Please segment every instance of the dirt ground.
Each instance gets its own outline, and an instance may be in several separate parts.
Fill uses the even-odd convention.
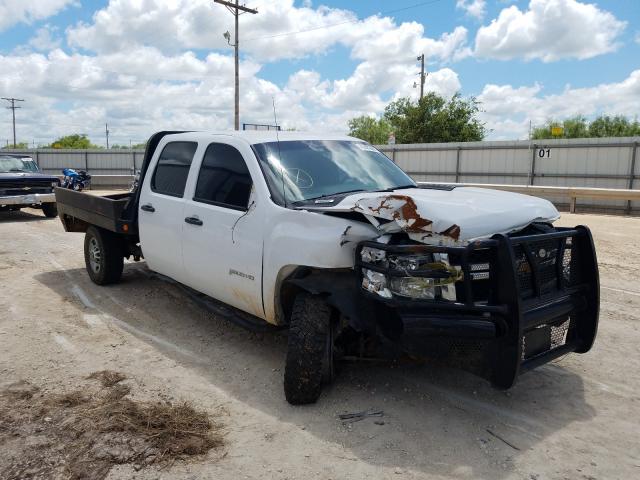
[[[225,446],[193,460],[139,469],[123,464],[111,469],[108,478],[170,479],[424,479],[464,478],[541,480],[546,479],[640,479],[640,329],[640,255],[640,218],[564,214],[560,225],[586,224],[594,229],[601,269],[602,305],[599,336],[592,351],[585,355],[570,355],[521,377],[516,386],[507,392],[493,390],[485,381],[462,372],[428,364],[403,366],[348,364],[332,387],[326,389],[317,405],[295,408],[285,402],[282,386],[286,333],[252,334],[196,306],[178,287],[149,274],[143,263],[127,263],[122,283],[101,288],[88,281],[82,254],[83,234],[65,234],[58,219],[45,219],[39,211],[28,210],[18,213],[0,213],[0,387],[26,380],[44,392],[62,392],[84,388],[89,373],[107,369],[125,374],[134,400],[186,401],[210,413],[222,425]],[[383,410],[385,415],[344,426],[336,415],[368,409]]]

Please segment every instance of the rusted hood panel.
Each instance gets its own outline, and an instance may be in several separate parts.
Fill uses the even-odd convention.
[[[427,244],[460,245],[499,233],[508,233],[520,230],[534,222],[551,222],[560,217],[558,211],[549,201],[531,196],[502,191],[480,188],[460,187],[450,191],[430,189],[404,189],[389,193],[357,193],[347,197],[337,205],[329,207],[313,207],[308,210],[325,211],[354,211],[362,213],[383,233],[393,233],[404,231],[414,240]]]

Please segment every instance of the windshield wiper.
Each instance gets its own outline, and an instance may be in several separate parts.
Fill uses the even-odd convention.
[[[23,169],[13,168],[8,171],[10,172],[25,172],[27,171]]]
[[[375,190],[375,192],[392,192],[396,190],[406,189],[413,188],[419,188],[414,184],[409,184],[407,185],[399,186],[395,187],[391,187],[387,189]]]
[[[350,193],[363,192],[367,190],[361,189],[353,189],[355,190],[351,190],[340,192],[328,194],[323,195],[302,200],[294,202],[294,204],[298,204],[303,203],[320,200]]]
[[[334,193],[330,194],[326,194],[321,196],[315,197],[294,202],[294,204],[301,204],[314,201],[331,198],[336,196],[343,195],[351,193],[364,192],[392,192],[395,190],[414,188],[418,187],[414,184],[409,184],[401,186],[393,187],[387,189],[375,190],[357,189]]]

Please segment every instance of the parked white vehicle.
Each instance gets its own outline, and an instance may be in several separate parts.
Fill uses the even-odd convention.
[[[315,402],[323,383],[332,380],[336,361],[343,355],[368,355],[392,348],[417,355],[436,356],[485,377],[498,387],[509,388],[520,373],[571,351],[587,352],[597,331],[599,296],[597,261],[588,228],[560,229],[551,225],[560,215],[547,200],[508,192],[443,185],[418,185],[376,148],[354,137],[266,132],[197,133],[160,132],[149,140],[138,188],[130,193],[88,199],[87,194],[56,189],[59,214],[66,231],[85,231],[86,268],[93,281],[101,285],[117,281],[123,272],[123,258],[145,259],[149,268],[234,308],[229,310],[252,322],[290,328],[284,380],[286,399],[295,404]]]

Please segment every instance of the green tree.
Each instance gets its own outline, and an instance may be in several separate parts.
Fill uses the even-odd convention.
[[[561,122],[549,120],[546,125],[535,128],[532,133],[532,139],[571,138],[619,137],[636,136],[640,135],[640,123],[637,119],[632,121],[623,116],[618,116],[612,117],[608,115],[603,115],[598,117],[589,123],[584,116],[580,115],[566,119]],[[553,135],[551,129],[559,126],[563,128],[563,134],[559,137]]]
[[[483,139],[486,133],[485,125],[479,120],[480,104],[474,97],[464,98],[457,94],[448,101],[443,97],[431,91],[416,103],[407,98],[402,98],[391,103],[385,109],[384,118],[390,125],[395,134],[397,143],[429,143],[478,141]]]
[[[10,144],[3,146],[2,149],[28,149],[29,147],[28,143],[26,142],[18,142],[20,143],[16,143],[16,145]]]
[[[89,149],[102,148],[98,146],[93,144],[92,144],[87,135],[85,134],[73,134],[71,135],[63,136],[53,142],[48,148],[61,149]]]
[[[572,118],[566,119],[563,123],[563,131],[565,135],[569,138],[584,138],[588,136],[588,126],[587,119],[583,116],[579,115]]]
[[[110,146],[110,149],[139,149],[143,149],[146,147],[146,143],[139,143],[130,145],[125,145],[115,144]]]
[[[589,126],[589,137],[617,137],[636,136],[640,135],[640,123],[636,118],[633,122],[625,117],[620,115],[613,117],[607,115],[603,115],[595,119]]]
[[[577,116],[569,118],[561,122],[553,120],[549,120],[546,125],[534,129],[532,133],[532,139],[539,139],[566,138],[583,138],[588,137],[588,124],[586,118],[581,115],[577,115]],[[559,127],[562,129],[562,135],[553,135],[552,129]]]
[[[379,145],[387,143],[389,136],[392,132],[392,127],[386,120],[368,116],[359,116],[348,121],[349,131],[349,135],[366,141],[372,144]]]

